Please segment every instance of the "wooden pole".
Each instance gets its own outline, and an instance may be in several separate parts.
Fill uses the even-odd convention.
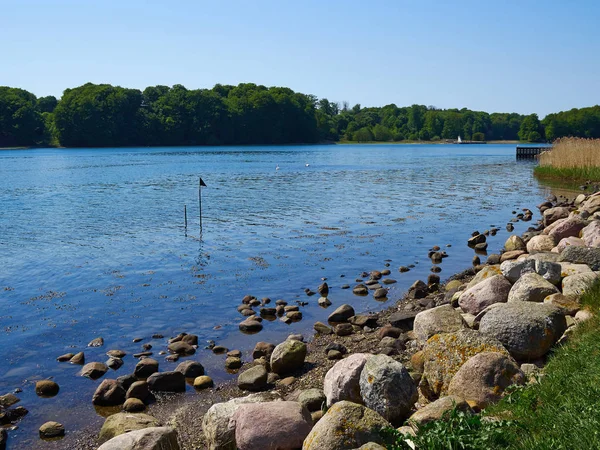
[[[188,206],[184,205],[184,218],[185,228],[187,231],[187,207]]]
[[[201,194],[201,190],[202,182],[200,177],[199,180],[199,187],[198,191],[199,207],[199,217],[200,227],[200,231],[202,231],[202,213]]]

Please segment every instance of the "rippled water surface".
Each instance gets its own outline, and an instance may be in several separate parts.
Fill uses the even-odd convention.
[[[431,246],[452,244],[442,265],[441,279],[469,266],[474,252],[464,244],[474,229],[483,230],[495,225],[504,230],[489,240],[491,252],[499,250],[508,234],[504,227],[517,208],[534,207],[546,194],[531,175],[532,163],[515,161],[513,145],[348,145],[340,146],[223,147],[213,148],[55,149],[0,152],[0,394],[22,387],[21,404],[32,411],[10,436],[12,442],[24,447],[38,445],[37,428],[47,420],[60,420],[69,431],[97,419],[90,398],[98,382],[76,376],[78,367],[54,361],[59,354],[86,350],[87,361],[105,361],[104,351],[118,347],[130,353],[140,351],[142,343],[152,343],[154,351],[165,350],[165,340],[151,340],[150,335],[160,333],[167,337],[185,331],[246,353],[260,340],[280,341],[290,332],[309,332],[315,320],[325,320],[329,312],[316,306],[318,296],[306,297],[304,287],[315,289],[325,276],[331,288],[332,307],[349,302],[359,311],[374,310],[387,306],[369,297],[357,297],[339,286],[353,283],[362,271],[389,269],[398,283],[391,286],[388,304],[399,297],[416,278],[426,279],[431,266],[426,253]],[[280,321],[266,322],[264,331],[248,337],[237,330],[241,317],[235,308],[246,294],[277,299],[308,301],[302,322],[287,325]],[[213,356],[202,344],[194,358],[206,365],[208,374],[221,381],[229,376],[222,371],[224,356]],[[55,399],[37,399],[31,386],[35,379],[53,377],[62,387]],[[202,191],[203,229],[200,235],[198,216],[198,176],[208,184]],[[87,342],[102,335],[107,343],[100,349],[85,349]],[[125,366],[109,377],[130,373],[136,361],[128,354]],[[416,264],[411,272],[399,274],[398,266]],[[166,363],[160,355],[161,370],[173,370],[175,363]],[[188,228],[184,228],[184,204],[188,213]],[[524,231],[528,224],[518,223],[515,231]],[[145,338],[133,345],[135,337]]]

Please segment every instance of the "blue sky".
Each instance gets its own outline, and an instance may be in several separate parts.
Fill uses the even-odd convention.
[[[252,82],[269,86],[285,86],[304,93],[365,106],[425,104],[442,108],[465,107],[476,110],[545,114],[600,103],[600,0],[527,1],[456,1],[348,0],[256,1],[220,0],[205,1],[129,0],[0,0],[0,84],[27,89],[37,95],[60,95],[64,89],[89,82],[106,83],[141,89],[147,86],[182,84],[189,88],[207,88],[217,83],[230,84]]]

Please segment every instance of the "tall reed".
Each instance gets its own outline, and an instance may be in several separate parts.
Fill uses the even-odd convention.
[[[556,140],[551,151],[544,152],[540,155],[539,160],[540,166],[544,167],[549,166],[556,168],[596,168],[600,167],[600,139],[590,139],[569,137]]]

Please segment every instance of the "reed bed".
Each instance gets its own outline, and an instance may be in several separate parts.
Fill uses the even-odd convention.
[[[565,181],[600,181],[600,139],[596,139],[574,138],[570,137],[556,140],[551,151],[543,152],[539,157],[539,165],[535,170],[535,175],[540,178],[551,179],[555,179]]]

